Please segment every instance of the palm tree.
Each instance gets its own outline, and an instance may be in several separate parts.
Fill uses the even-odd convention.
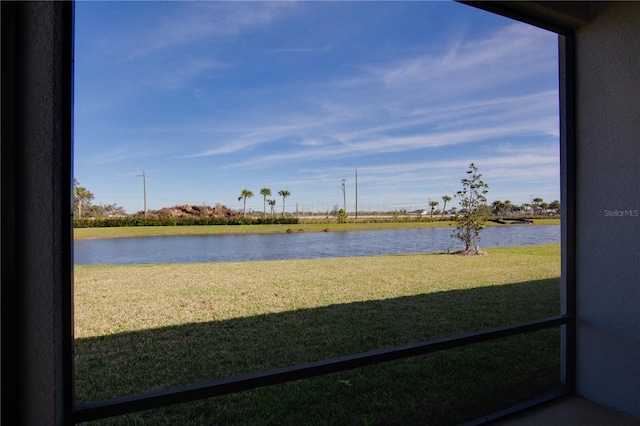
[[[504,204],[503,202],[499,200],[495,200],[492,204],[493,211],[496,215],[504,208]]]
[[[260,194],[262,194],[264,199],[264,205],[263,214],[263,218],[266,217],[266,207],[267,201],[266,197],[269,196],[271,196],[271,190],[268,188],[263,188],[260,190]]]
[[[433,217],[433,213],[434,207],[436,207],[439,203],[436,201],[429,201],[430,211],[430,215],[431,219]]]
[[[446,205],[448,201],[451,201],[451,197],[447,195],[444,195],[443,194],[442,199],[444,202],[442,211],[441,220],[443,220],[446,209]]]
[[[244,204],[243,209],[243,217],[247,216],[246,215],[246,199],[249,198],[253,197],[254,194],[250,191],[246,189],[243,189],[241,192],[240,197],[238,197],[238,201],[243,200]]]
[[[549,208],[549,203],[545,202],[541,202],[540,205],[541,213],[544,215],[546,215]]]
[[[505,214],[510,215],[513,207],[512,202],[509,200],[505,200],[504,205]]]
[[[540,207],[540,205],[543,201],[543,199],[538,197],[533,199],[533,203],[534,215],[536,214]]]
[[[76,179],[74,179],[74,186],[73,190],[74,198],[74,203],[77,208],[77,217],[80,218],[82,217],[82,206],[85,202],[88,208],[89,207],[92,199],[93,201],[94,195],[90,191],[83,187],[81,187]]]
[[[270,205],[271,209],[271,215],[273,218],[274,214],[274,209],[276,202],[276,200],[272,199],[267,200],[267,202]]]
[[[282,213],[283,217],[285,213],[285,198],[291,195],[289,191],[287,190],[281,190],[277,193],[283,198],[283,209]]]

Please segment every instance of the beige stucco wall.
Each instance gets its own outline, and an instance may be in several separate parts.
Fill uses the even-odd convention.
[[[610,4],[598,12],[592,21],[576,32],[576,81],[577,231],[577,393],[640,419],[640,2],[621,2]]]

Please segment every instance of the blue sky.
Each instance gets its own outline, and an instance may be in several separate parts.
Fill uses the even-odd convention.
[[[283,206],[277,191],[287,189],[286,211],[326,211],[343,204],[342,179],[346,179],[347,208],[354,211],[356,167],[359,210],[417,209],[456,193],[471,161],[476,164],[489,188],[488,201],[508,199],[519,205],[539,196],[548,202],[559,199],[559,152],[557,35],[458,3],[441,1],[315,2],[181,1],[107,2],[81,1],[76,3],[74,177],[95,196],[94,204],[118,204],[131,214],[144,208],[142,170],[146,175],[147,208],[151,210],[181,204],[221,204],[241,210],[240,193],[245,188],[256,194],[247,201],[247,209],[263,211],[262,187],[271,188],[278,212]]]

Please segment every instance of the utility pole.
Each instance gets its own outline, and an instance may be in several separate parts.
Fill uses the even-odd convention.
[[[146,175],[144,169],[142,172],[142,175],[137,175],[140,176],[143,178],[143,185],[144,203],[144,216],[146,219],[147,215],[147,211],[146,192]]]
[[[355,217],[357,220],[358,216],[358,183],[357,178],[358,174],[357,173],[358,169],[356,167],[355,169]]]
[[[343,201],[343,208],[346,214],[346,190],[345,185],[346,179],[342,179],[342,183]]]

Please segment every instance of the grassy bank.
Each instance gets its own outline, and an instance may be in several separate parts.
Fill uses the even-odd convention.
[[[113,238],[182,235],[208,235],[231,234],[251,234],[284,233],[288,230],[296,232],[337,232],[379,230],[425,228],[442,227],[451,227],[455,224],[450,221],[421,222],[417,221],[399,221],[397,222],[381,222],[377,223],[355,222],[340,224],[304,223],[293,225],[236,225],[204,226],[154,226],[99,228],[79,228],[74,230],[74,239]],[[560,225],[559,219],[536,219],[533,224],[546,225]],[[525,225],[502,225],[490,222],[486,226],[527,226]]]
[[[76,385],[79,403],[166,388],[425,340],[559,314],[560,246],[542,246],[488,249],[488,256],[459,256],[435,254],[328,259],[133,266],[76,266],[75,271]],[[453,424],[486,414],[551,390],[559,381],[559,335],[556,329],[326,376],[118,418],[103,424],[355,424]]]

